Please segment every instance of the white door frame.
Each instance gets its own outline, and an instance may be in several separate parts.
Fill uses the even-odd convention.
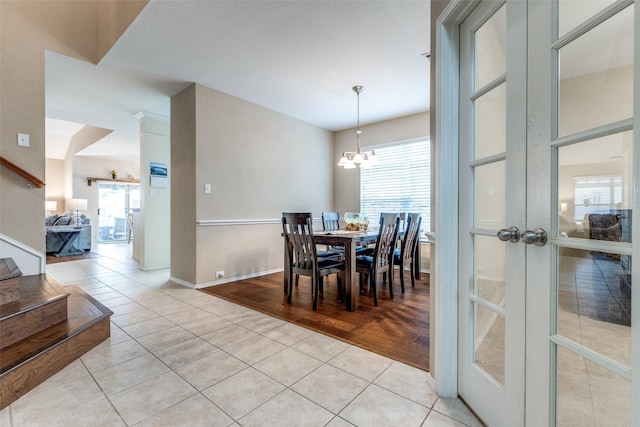
[[[431,369],[436,391],[441,397],[450,398],[457,397],[458,363],[458,249],[458,194],[459,190],[458,173],[458,159],[459,77],[459,27],[462,22],[479,1],[451,0],[436,22],[436,110],[436,177],[436,204],[435,227],[436,243],[435,247],[434,284],[431,291],[434,299],[434,316],[435,322],[433,333],[434,359]]]

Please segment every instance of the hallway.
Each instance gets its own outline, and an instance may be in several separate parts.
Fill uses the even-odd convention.
[[[48,265],[47,270],[60,284],[76,284],[113,310],[111,338],[100,345],[0,413],[0,425],[14,427],[31,426],[228,426],[232,425],[255,426],[283,425],[300,426],[477,426],[481,425],[458,399],[438,399],[428,383],[426,372],[309,330],[203,293],[168,282],[169,270],[142,272],[131,258],[131,245],[111,244],[97,246],[98,257]]]

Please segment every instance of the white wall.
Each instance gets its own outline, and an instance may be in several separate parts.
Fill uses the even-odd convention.
[[[45,165],[45,180],[46,184],[45,189],[45,201],[57,201],[57,210],[52,212],[52,214],[58,213],[64,211],[65,189],[65,183],[64,179],[65,177],[64,168],[65,164],[64,160],[47,158]]]
[[[332,207],[333,183],[332,134],[328,131],[201,85],[194,85],[172,98],[171,131],[172,241],[182,240],[172,247],[171,268],[174,278],[200,286],[283,269],[283,245],[280,220],[283,211],[310,211],[319,218],[321,212]],[[212,194],[204,194],[204,184],[211,184]],[[225,279],[216,278],[216,271],[225,271]]]
[[[170,245],[171,241],[169,232],[171,223],[170,206],[170,187],[151,187],[150,182],[150,162],[161,163],[170,166],[170,127],[168,118],[154,116],[144,112],[137,115],[140,122],[140,156],[141,210],[134,231],[134,256],[139,261],[141,269],[146,270],[170,267]],[[173,172],[168,168],[168,176]],[[169,182],[170,178],[165,180]]]

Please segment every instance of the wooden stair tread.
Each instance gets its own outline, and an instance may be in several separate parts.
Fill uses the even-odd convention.
[[[49,276],[45,274],[36,275],[21,276],[16,279],[20,281],[19,294],[19,299],[16,304],[11,304],[0,307],[0,322],[5,319],[63,298],[67,298],[69,294],[65,289]]]
[[[12,258],[0,258],[0,281],[21,276],[22,274],[21,270],[17,266]]]
[[[113,312],[76,286],[65,287],[68,297],[68,315],[67,320],[56,324],[5,348],[0,351],[0,375],[26,361],[55,344],[67,340],[106,318],[111,316]]]

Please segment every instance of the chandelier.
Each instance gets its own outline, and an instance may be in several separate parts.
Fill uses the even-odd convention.
[[[355,131],[356,135],[356,151],[352,152],[343,152],[340,160],[337,166],[341,166],[345,169],[352,169],[357,167],[368,168],[379,163],[374,151],[362,151],[360,147],[360,136],[362,133],[360,126],[359,100],[360,94],[363,90],[363,86],[355,86],[351,89],[357,94],[357,127]]]

